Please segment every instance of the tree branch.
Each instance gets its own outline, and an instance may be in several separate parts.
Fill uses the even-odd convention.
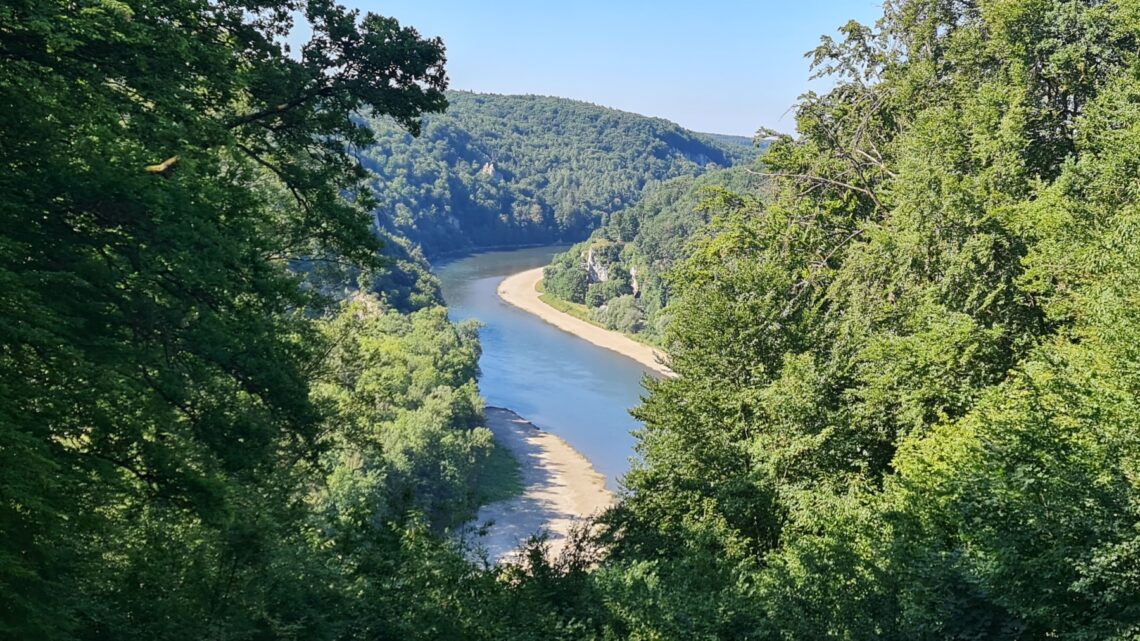
[[[882,208],[881,204],[876,197],[873,192],[866,188],[860,187],[847,183],[818,176],[806,174],[773,173],[765,172],[761,172],[746,168],[747,172],[763,177],[786,178],[790,178],[800,180],[805,180],[832,185],[848,189],[865,195],[872,199],[877,207]]]
[[[272,116],[281,115],[299,107],[313,99],[330,95],[335,91],[333,86],[325,86],[318,89],[300,95],[287,102],[255,112],[234,118],[226,125],[226,129],[232,129],[264,119]]]
[[[253,160],[274,174],[290,192],[299,205],[307,212],[311,212],[312,209],[309,203],[300,192],[286,177],[283,170],[263,158],[256,152],[244,144],[237,142],[236,146],[245,153]]]

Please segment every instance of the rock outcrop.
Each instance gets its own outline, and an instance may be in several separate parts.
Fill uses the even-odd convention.
[[[606,282],[609,278],[609,265],[604,263],[596,253],[592,245],[587,251],[586,256],[586,266],[590,283]]]

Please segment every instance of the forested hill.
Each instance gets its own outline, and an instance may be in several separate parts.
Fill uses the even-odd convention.
[[[710,172],[698,177],[681,177],[650,186],[638,205],[615,213],[587,239],[555,257],[545,271],[545,292],[568,302],[586,305],[590,319],[612,329],[637,334],[652,342],[662,342],[667,324],[670,287],[665,276],[674,266],[688,258],[696,240],[703,236],[713,214],[719,209],[721,199],[736,201],[748,194],[759,194],[767,183],[764,177],[745,165]]]
[[[746,136],[720,134],[714,133],[704,133],[699,135],[701,135],[722,144],[732,146],[751,148],[754,144],[754,139]]]
[[[612,213],[636,204],[647,183],[682,176],[697,176],[711,169],[749,161],[758,153],[741,138],[694,133],[667,121],[561,98],[448,92],[448,112],[427,117],[418,139],[385,118],[365,117],[376,135],[377,143],[359,153],[362,163],[375,174],[372,184],[378,203],[375,214],[380,225],[421,245],[428,257],[478,247],[582,239]]]
[[[765,174],[718,167],[750,152],[661,122],[568,101],[452,94],[448,115],[444,45],[390,19],[319,0],[284,3],[35,0],[0,7],[0,576],[0,640],[72,641],[643,640],[1125,641],[1140,633],[1140,0],[890,1],[873,28],[850,22],[813,52],[813,69],[833,85],[795,106],[797,137],[779,137],[763,155]],[[646,380],[635,461],[617,505],[580,529],[558,558],[546,557],[540,537],[508,564],[471,563],[470,548],[444,534],[489,499],[512,490],[510,467],[482,425],[475,326],[451,324],[409,235],[435,252],[481,243],[538,240],[581,233],[608,218],[592,240],[622,247],[612,272],[650,256],[667,259],[669,379]],[[374,190],[390,230],[384,262],[363,197]],[[357,126],[366,108],[387,114],[422,139]],[[346,152],[363,149],[381,176],[370,186]],[[606,299],[610,321],[633,294]],[[637,267],[639,299],[648,301],[649,277]],[[621,279],[605,279],[593,298],[605,299]],[[312,34],[293,51],[281,34]]]

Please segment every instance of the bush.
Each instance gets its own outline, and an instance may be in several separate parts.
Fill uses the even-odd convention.
[[[632,294],[632,289],[627,279],[621,278],[612,278],[606,281],[589,285],[585,297],[585,302],[590,307],[599,307],[620,296]]]
[[[635,297],[627,294],[614,298],[602,306],[591,309],[589,315],[590,319],[601,324],[608,329],[630,333],[636,333],[641,331],[644,320],[643,312],[638,308]]]
[[[544,291],[560,299],[581,304],[586,301],[588,282],[588,273],[583,265],[568,261],[560,261],[545,268],[543,282]]]

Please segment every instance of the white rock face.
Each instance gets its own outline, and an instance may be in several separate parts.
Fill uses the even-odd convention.
[[[593,283],[604,282],[609,279],[609,266],[602,264],[597,258],[592,247],[587,250],[586,263],[588,274],[589,282]]]

